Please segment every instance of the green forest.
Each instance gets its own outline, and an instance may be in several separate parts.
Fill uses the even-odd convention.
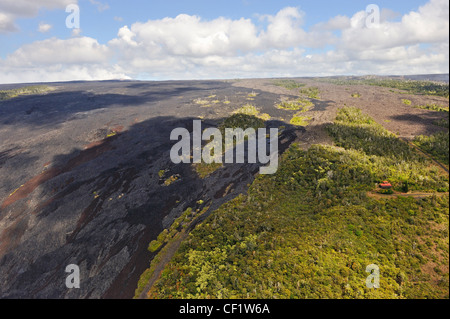
[[[447,84],[440,83],[429,81],[408,80],[387,78],[375,78],[371,77],[363,78],[342,77],[338,78],[322,78],[318,81],[332,83],[338,85],[367,85],[383,87],[395,89],[412,94],[418,94],[434,96],[439,96],[449,98],[449,85]]]
[[[356,108],[343,108],[339,112],[334,123],[329,126],[328,131],[336,146],[313,145],[306,152],[294,144],[281,156],[279,169],[275,175],[259,175],[250,186],[248,192],[223,205],[193,230],[182,244],[149,293],[150,298],[386,298],[449,298],[448,262],[449,258],[448,189],[448,176],[432,165],[429,160]],[[431,193],[421,197],[392,195],[378,198],[368,196],[378,183],[388,179],[395,189]],[[366,287],[366,266],[376,264],[380,270],[380,285],[379,289]]]
[[[414,141],[415,144],[427,153],[433,156],[441,162],[449,166],[449,131],[444,132],[440,132],[430,136],[425,136],[421,135],[416,137]]]
[[[43,94],[54,89],[50,87],[45,85],[34,85],[32,86],[27,86],[19,88],[7,90],[0,90],[0,101],[2,100],[6,100],[17,97],[23,95]]]

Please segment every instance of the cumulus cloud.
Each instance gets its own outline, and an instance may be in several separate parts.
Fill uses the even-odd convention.
[[[108,4],[107,3],[103,3],[99,1],[93,0],[89,0],[92,5],[96,6],[98,11],[101,12],[102,12],[109,9],[110,8]]]
[[[18,31],[18,27],[15,25],[13,16],[0,12],[0,33],[6,33]]]
[[[73,64],[96,63],[107,61],[110,52],[107,46],[99,44],[97,40],[89,37],[81,37],[77,38],[72,38],[64,40],[56,38],[52,38],[28,44],[23,46],[7,57],[7,60],[11,66],[24,66],[40,65],[45,66],[55,64]]]
[[[44,8],[51,9],[61,9],[72,3],[76,4],[78,0],[32,0],[34,1],[26,0],[2,0],[0,3],[0,33],[4,33],[18,31],[18,27],[15,23],[16,18],[32,17],[37,15],[40,9]]]
[[[6,59],[0,62],[0,76],[5,83],[53,81],[122,79],[129,78],[123,71],[120,66],[112,64],[109,60],[111,55],[110,49],[105,45],[100,45],[96,39],[86,37],[79,37],[75,38],[64,39],[52,38],[25,45],[6,57]]]
[[[38,30],[39,32],[44,33],[48,32],[52,27],[52,25],[42,22],[40,24],[39,22]]]
[[[314,26],[314,29],[322,31],[323,30],[329,31],[332,30],[339,30],[349,28],[351,25],[351,20],[347,16],[339,15],[334,17],[333,17],[326,22],[322,23],[318,23],[318,24]]]
[[[126,46],[130,45],[134,47],[138,46],[146,50],[151,49],[149,53],[157,51],[159,47],[167,54],[178,56],[189,56],[196,57],[200,56],[236,54],[237,51],[247,51],[256,48],[258,44],[257,32],[256,28],[250,19],[233,20],[222,18],[209,21],[203,21],[200,17],[181,14],[174,18],[166,18],[159,20],[150,20],[144,23],[135,23],[129,28],[125,26],[119,30],[118,37],[109,43],[114,46]]]
[[[82,29],[80,28],[74,28],[73,30],[72,28],[71,36],[74,37],[79,37],[81,35]]]
[[[266,32],[263,32],[261,36],[267,47],[284,48],[294,47],[301,44],[305,40],[306,33],[302,28],[304,13],[298,10],[298,8],[289,7],[281,10],[274,16],[265,16],[269,22]]]
[[[64,40],[53,38],[25,45],[8,56],[0,65],[1,79],[18,79],[22,73],[24,79],[47,79],[56,80],[124,78],[155,79],[181,79],[302,76],[319,76],[349,74],[389,74],[442,73],[447,72],[449,64],[448,0],[431,0],[418,9],[401,16],[388,9],[382,9],[380,23],[377,28],[368,28],[366,24],[367,14],[364,10],[350,16],[338,15],[307,29],[304,23],[307,14],[296,7],[287,7],[272,15],[259,16],[262,23],[257,24],[249,18],[233,19],[221,17],[207,21],[198,16],[185,14],[122,26],[118,31],[116,37],[101,45],[96,39],[79,36]]]
[[[260,30],[250,19],[233,20],[222,18],[206,21],[196,16],[184,15],[125,26],[120,29],[116,38],[109,42],[108,46],[118,53],[119,63],[135,74],[145,74],[151,77],[168,77],[185,78],[190,75],[199,78],[209,74],[209,77],[276,76],[322,75],[367,73],[384,74],[404,73],[445,72],[444,66],[448,66],[448,54],[442,46],[432,46],[427,49],[422,48],[419,44],[428,43],[433,44],[448,43],[448,2],[444,0],[432,0],[417,10],[400,17],[393,10],[381,9],[380,27],[369,29],[366,25],[367,12],[363,11],[355,13],[352,17],[338,15],[307,30],[303,27],[306,14],[297,8],[291,7],[284,8],[274,15],[260,16],[260,20],[266,21],[267,25]],[[325,47],[332,46],[330,50],[312,54],[307,53],[308,49]],[[341,35],[335,35],[333,31],[339,31]]]
[[[400,22],[396,22],[382,21],[378,28],[367,28],[365,24],[366,20],[366,14],[362,11],[355,14],[350,20],[350,26],[342,30],[342,35],[339,46],[351,50],[362,51],[370,49],[388,49],[393,47],[411,45],[419,43],[431,43],[448,42],[449,36],[449,4],[448,0],[432,0],[417,10],[419,11],[413,11],[403,16]]]
[[[243,18],[234,20],[221,17],[211,20],[204,20],[197,16],[182,14],[174,18],[167,18],[134,24],[120,28],[116,38],[109,42],[108,46],[115,51],[121,64],[127,65],[129,70],[135,70],[139,69],[139,73],[159,74],[164,70],[199,68],[210,69],[212,64],[222,73],[216,77],[228,74],[230,69],[240,70],[245,61],[250,61],[256,56],[277,50],[288,50],[272,58],[274,64],[278,60],[288,61],[282,57],[290,54],[289,49],[297,52],[304,47],[319,47],[326,44],[330,34],[318,34],[314,31],[308,32],[302,28],[304,13],[297,8],[288,7],[281,10],[275,15],[266,15],[261,18],[267,21],[267,28],[259,29],[252,20]],[[253,70],[252,67],[245,66],[243,70]]]
[[[124,74],[122,70],[118,67],[111,67],[103,65],[75,65],[67,66],[58,64],[47,68],[25,68],[18,70],[7,66],[2,66],[2,80],[6,83],[21,83],[44,82],[74,81],[79,80],[84,80],[88,81],[93,80],[128,79],[131,79]]]

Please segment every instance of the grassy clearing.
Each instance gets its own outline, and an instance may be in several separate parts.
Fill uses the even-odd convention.
[[[32,95],[37,94],[35,95],[46,93],[55,89],[51,87],[46,85],[34,85],[32,86],[28,86],[20,88],[8,90],[0,90],[0,100],[6,100],[20,96],[25,95]]]

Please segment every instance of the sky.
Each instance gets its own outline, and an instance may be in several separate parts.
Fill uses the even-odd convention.
[[[350,75],[400,75],[449,73],[449,0],[371,0],[315,1],[289,0],[146,0],[0,0],[0,83],[20,83],[89,80],[129,79],[146,80],[220,79],[315,76]]]

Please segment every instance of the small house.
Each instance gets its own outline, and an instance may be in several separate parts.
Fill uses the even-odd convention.
[[[383,181],[383,182],[379,184],[380,188],[385,189],[391,189],[392,187],[391,183],[388,182],[390,181]]]

